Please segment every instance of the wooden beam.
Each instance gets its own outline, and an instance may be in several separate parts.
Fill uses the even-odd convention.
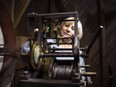
[[[14,28],[16,28],[20,20],[28,6],[31,0],[15,0],[15,6],[14,13],[15,11],[14,16]]]

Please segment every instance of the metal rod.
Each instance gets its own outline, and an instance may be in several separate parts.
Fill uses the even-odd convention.
[[[41,54],[40,57],[77,57],[75,58],[79,57],[88,58],[88,55],[84,54],[74,55],[74,53],[72,52],[59,52],[51,53],[53,52],[49,52],[47,53]]]
[[[78,14],[78,12],[65,12],[63,13],[54,13],[42,14],[34,13],[30,13],[26,16],[31,17],[35,17],[40,16],[48,18],[54,18],[61,17],[59,18],[63,17],[67,17],[66,16],[68,17],[73,16],[74,18],[75,14]]]
[[[56,50],[54,51],[58,50],[62,51],[63,50],[74,50],[71,48],[49,48],[49,50]]]
[[[44,37],[44,39],[74,39],[71,37]]]
[[[70,57],[74,57],[74,54],[72,53],[64,53],[66,54],[62,53],[58,52],[60,53],[45,53],[40,55],[40,57],[68,57],[66,58]]]
[[[51,42],[47,43],[48,45],[59,44],[73,44],[71,43],[49,43]]]

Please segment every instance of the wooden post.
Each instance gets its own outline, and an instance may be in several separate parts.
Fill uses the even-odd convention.
[[[106,53],[106,48],[105,44],[106,42],[105,37],[106,39],[105,33],[105,29],[104,16],[104,4],[103,0],[97,0],[97,4],[98,18],[98,23],[99,27],[101,30],[100,29],[99,40],[99,54],[100,52],[99,60],[100,68],[99,66],[100,75],[99,79],[100,78],[99,82],[100,80],[100,87],[104,87],[104,83],[103,79],[104,75],[104,61],[103,60],[105,59]]]

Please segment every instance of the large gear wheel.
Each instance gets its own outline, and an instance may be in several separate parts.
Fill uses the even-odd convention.
[[[32,68],[36,70],[39,70],[40,68],[44,63],[43,64],[43,60],[40,56],[41,51],[41,47],[39,43],[40,42],[35,41],[32,46],[32,48],[30,54],[30,60]]]

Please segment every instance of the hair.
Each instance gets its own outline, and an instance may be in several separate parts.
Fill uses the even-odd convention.
[[[77,23],[78,24],[78,38],[81,39],[83,35],[83,29],[82,29],[82,25],[79,19],[77,19],[79,21]],[[64,21],[64,22],[62,22],[62,24],[66,22],[71,22],[72,20],[74,20],[74,17],[68,17],[68,18],[66,18],[65,20],[68,20],[68,21]],[[71,21],[70,20],[71,20]]]

